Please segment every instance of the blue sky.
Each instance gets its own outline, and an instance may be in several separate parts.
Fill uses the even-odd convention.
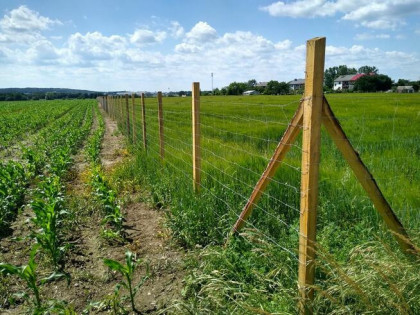
[[[402,78],[420,80],[420,0],[285,0],[281,1],[269,0],[185,0],[114,1],[84,0],[36,0],[20,1],[0,0],[0,87],[63,87],[99,90],[164,91],[190,89],[192,81],[200,81],[202,89],[211,89],[211,73],[214,72],[214,87],[222,87],[234,81],[246,81],[250,79],[287,81],[304,76],[306,40],[318,36],[325,36],[327,40],[326,68],[343,64],[357,68],[364,65],[374,65],[383,73],[395,80]]]

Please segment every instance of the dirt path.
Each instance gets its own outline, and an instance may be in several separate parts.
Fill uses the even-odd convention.
[[[150,313],[172,305],[172,300],[181,298],[182,280],[185,274],[183,267],[183,259],[185,254],[181,249],[171,245],[168,235],[163,227],[164,212],[152,209],[143,203],[133,202],[128,204],[122,209],[126,220],[125,229],[129,243],[127,247],[138,255],[136,256],[144,261],[137,273],[137,282],[146,273],[146,264],[148,264],[150,269],[150,277],[139,290],[136,299],[136,305],[139,310],[144,313]],[[123,157],[121,153],[124,152],[124,139],[118,131],[117,124],[104,113],[106,128],[101,155],[101,160],[104,168],[109,170],[122,161]],[[132,195],[127,199],[135,200],[137,196]],[[119,258],[123,262],[123,253],[120,253]]]
[[[118,129],[117,123],[113,120],[105,113],[101,109],[101,112],[104,118],[105,126],[105,132],[102,144],[102,149],[100,154],[101,162],[105,170],[109,170],[113,166],[121,162],[123,158],[123,154],[125,139],[121,134]]]

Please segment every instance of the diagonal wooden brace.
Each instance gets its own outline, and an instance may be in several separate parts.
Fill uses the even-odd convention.
[[[254,207],[257,203],[269,183],[275,174],[277,170],[287,153],[299,134],[301,128],[303,113],[303,103],[302,100],[295,114],[282,137],[268,165],[256,185],[251,195],[243,209],[231,232],[234,233],[239,231],[243,226],[248,217],[250,216]]]
[[[405,253],[414,254],[419,254],[410,239],[406,231],[386,200],[372,175],[362,161],[358,153],[353,147],[348,139],[339,122],[335,116],[326,98],[324,96],[323,105],[323,123],[327,131],[346,160],[364,189],[372,201],[376,209],[394,235],[394,236]]]

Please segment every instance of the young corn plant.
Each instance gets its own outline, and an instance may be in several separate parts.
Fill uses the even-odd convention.
[[[99,202],[103,209],[104,215],[104,219],[102,220],[102,224],[104,228],[103,234],[107,236],[114,236],[121,239],[123,230],[123,218],[120,205],[118,201],[116,192],[111,188],[101,173],[100,167],[94,168],[92,173],[91,184],[93,192],[95,199]],[[112,228],[112,230],[107,230],[105,225],[110,225]]]
[[[0,163],[0,236],[5,232],[17,215],[18,211],[23,205],[27,185],[29,180],[24,168],[19,162],[10,161],[7,163]]]
[[[66,246],[63,246],[60,237],[60,231],[59,227],[61,222],[62,217],[66,212],[63,205],[64,201],[60,179],[56,176],[50,176],[39,183],[39,187],[35,192],[31,204],[30,204],[36,216],[32,220],[39,229],[33,235],[37,241],[49,255],[56,270],[61,268],[60,264],[66,250]]]
[[[34,313],[37,314],[42,312],[43,308],[40,296],[40,286],[48,282],[64,277],[66,275],[59,273],[55,272],[49,276],[38,280],[38,276],[36,271],[37,267],[35,260],[35,258],[39,245],[35,245],[31,251],[29,260],[27,265],[17,266],[12,264],[4,263],[0,263],[0,272],[4,275],[11,275],[16,276],[25,281],[28,288],[32,293],[33,295],[32,301],[34,305]],[[29,295],[25,292],[20,295],[25,298],[29,298]]]
[[[125,266],[117,261],[109,259],[104,259],[104,264],[112,270],[119,272],[125,279],[120,282],[117,286],[117,290],[119,289],[119,285],[121,285],[126,288],[129,292],[129,296],[131,304],[132,311],[135,313],[139,313],[135,306],[134,298],[138,290],[144,283],[148,279],[149,275],[148,265],[146,274],[137,285],[133,288],[133,278],[134,272],[136,268],[141,261],[140,259],[136,259],[136,255],[130,251],[126,251],[125,256]]]

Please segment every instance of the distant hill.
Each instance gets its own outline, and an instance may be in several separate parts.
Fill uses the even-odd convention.
[[[61,88],[32,88],[29,87],[25,88],[0,88],[0,94],[15,93],[31,94],[40,93],[59,93],[74,94],[81,93],[85,94],[98,93],[102,93],[104,92],[75,89]]]

